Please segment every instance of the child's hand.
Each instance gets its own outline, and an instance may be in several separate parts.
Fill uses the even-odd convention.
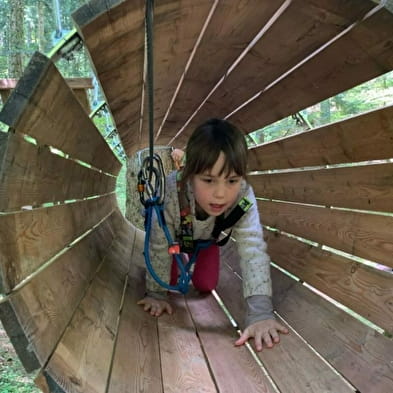
[[[166,312],[171,315],[173,312],[171,305],[167,302],[168,301],[156,299],[148,296],[137,302],[138,305],[143,305],[144,307],[144,311],[151,312],[149,313],[153,316],[159,316]]]
[[[181,162],[181,160],[182,160],[185,152],[180,149],[175,148],[175,149],[172,150],[171,155],[171,156],[174,161]]]
[[[262,346],[263,341],[267,348],[272,348],[274,344],[278,344],[280,340],[278,332],[286,334],[289,333],[288,329],[274,319],[268,319],[266,320],[258,321],[251,325],[246,328],[243,332],[241,336],[235,343],[236,347],[242,345],[246,343],[249,338],[254,338],[256,350],[258,351],[262,351],[263,345]]]

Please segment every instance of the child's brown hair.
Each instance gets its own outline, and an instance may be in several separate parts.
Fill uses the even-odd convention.
[[[182,181],[185,182],[194,175],[202,173],[212,168],[215,164],[221,152],[225,154],[225,162],[219,175],[224,174],[228,175],[233,171],[240,176],[246,177],[247,170],[248,152],[247,146],[244,135],[240,130],[228,121],[219,119],[213,118],[200,125],[195,129],[188,142],[186,150],[186,160],[182,175]]]

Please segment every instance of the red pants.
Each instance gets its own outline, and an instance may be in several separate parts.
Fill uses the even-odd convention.
[[[196,289],[202,292],[210,292],[217,287],[219,275],[219,247],[214,244],[205,249],[201,249],[199,252],[196,260],[192,277],[192,281]],[[171,268],[171,274],[170,285],[176,285],[179,273],[179,269],[175,260],[173,260]]]

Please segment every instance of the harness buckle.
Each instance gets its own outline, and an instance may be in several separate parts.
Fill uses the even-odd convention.
[[[180,254],[180,247],[179,243],[175,242],[168,247],[168,254],[171,255]]]

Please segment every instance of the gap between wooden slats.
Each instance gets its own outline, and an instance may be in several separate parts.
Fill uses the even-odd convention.
[[[109,253],[105,257],[103,265],[86,293],[58,345],[38,379],[36,383],[42,383],[44,372],[47,372],[56,383],[66,391],[70,393],[81,392],[79,393],[104,392],[106,387],[118,325],[118,317],[126,281],[127,269],[120,263],[125,254],[116,247],[112,247]]]
[[[374,164],[336,168],[295,171],[284,173],[273,173],[249,176],[249,180],[252,184],[256,195],[264,198],[294,202],[363,210],[381,212],[393,213],[393,163],[385,163],[381,164]]]
[[[364,16],[375,5],[372,1],[359,2],[355,0],[343,3],[342,1],[333,1],[318,4],[314,1],[295,0],[289,3],[277,19],[264,34],[246,54],[240,63],[216,85],[208,99],[176,141],[179,146],[186,142],[190,134],[196,126],[212,116],[223,118],[270,84],[354,22]]]
[[[268,377],[264,373],[245,346],[235,348],[234,343],[239,337],[235,329],[216,300],[212,295],[202,295],[192,294],[186,297],[186,303],[191,313],[202,346],[212,374],[219,392],[231,393],[246,392],[265,392],[273,393],[277,392],[276,388]]]
[[[270,142],[249,150],[249,171],[255,171],[306,167],[359,162],[373,160],[380,160],[393,158],[393,105],[373,111],[298,134]]]
[[[272,268],[273,296],[273,302],[275,307],[280,314],[290,325],[330,363],[362,392],[379,393],[389,393],[392,388],[392,379],[391,356],[393,345],[392,340],[382,335],[338,307],[334,304],[312,291],[304,285],[276,268]],[[240,278],[241,272],[236,250],[231,243],[222,250],[222,257],[227,265],[228,273],[224,270],[224,280],[233,280],[229,272]],[[236,312],[246,305],[235,305]],[[230,306],[234,296],[228,297],[228,306]],[[241,296],[240,287],[237,293]]]
[[[3,285],[5,293],[9,291],[43,264],[66,247],[107,216],[116,204],[114,194],[99,198],[45,208],[38,209],[0,216],[0,247],[2,251]]]
[[[318,393],[322,391],[347,392],[354,392],[354,389],[345,381],[322,359],[291,329],[289,335],[280,335],[280,344],[276,345],[271,349],[265,349],[261,352],[257,354],[269,374],[282,393],[297,392],[313,392]],[[242,286],[241,279],[226,267],[226,261],[233,261],[237,266],[236,257],[236,251],[231,248],[227,255],[223,254],[218,291],[219,295],[223,300],[226,306],[237,321],[243,326],[242,320],[243,320],[246,307],[242,294]]]
[[[26,134],[38,140],[40,144],[51,146],[65,152],[71,156],[85,162],[106,172],[117,174],[121,168],[121,164],[112,151],[76,97],[51,60],[36,51],[17,86],[6,103],[0,114],[0,120],[6,124],[18,133]]]
[[[284,2],[284,0],[277,2],[262,2],[253,0],[241,5],[237,3],[223,2],[218,3],[195,54],[192,62],[185,75],[176,98],[165,122],[160,129],[158,143],[167,144],[192,114],[229,69],[234,61],[241,55],[243,51]]]
[[[143,269],[130,276],[120,317],[120,321],[112,363],[110,378],[106,392],[111,393],[147,392],[152,393],[163,393],[160,355],[159,348],[157,320],[135,303],[144,297],[145,289],[145,273]]]
[[[77,306],[82,299],[88,286],[98,270],[100,263],[110,248],[115,236],[108,219],[106,220],[73,248],[59,258],[40,274],[34,278],[16,294],[12,297],[11,302],[29,342],[41,364],[45,364],[70,320]]]
[[[393,330],[393,312],[389,306],[390,300],[393,296],[393,274],[369,267],[321,249],[269,231],[264,231],[267,239],[269,255],[279,266],[308,284],[352,310],[381,327],[391,334]]]
[[[393,250],[393,217],[356,212],[331,209],[322,207],[301,205],[292,203],[265,201],[259,200],[258,205],[263,224],[318,243],[328,246],[365,259],[393,267],[391,255]]]
[[[393,388],[393,372],[391,362],[391,356],[393,349],[393,344],[392,340],[378,333],[350,315],[307,288],[299,282],[296,282],[288,276],[273,268],[272,273],[274,296],[274,303],[277,310],[299,333],[312,346],[330,363],[342,374],[356,386],[359,391],[371,393],[390,393]]]
[[[393,14],[377,5],[379,10],[352,28],[345,34],[316,55],[299,66],[278,82],[267,89],[256,98],[236,112],[230,115],[229,120],[236,124],[248,133],[314,104],[343,91],[390,71],[393,66],[391,59],[393,51],[390,40],[393,33]]]
[[[164,2],[155,2],[154,15],[154,32],[153,30],[154,41],[154,133],[158,131],[166,111],[169,106],[173,95],[182,76],[185,71],[188,61],[198,40],[199,35],[210,10],[214,5],[214,1],[210,0],[205,0],[196,2],[193,0],[174,1]],[[140,148],[145,147],[148,143],[148,137],[149,133],[148,124],[148,95],[146,91],[144,95],[145,101],[141,129],[141,135]]]
[[[116,178],[86,167],[58,155],[52,154],[48,148],[40,147],[28,142],[20,136],[12,133],[0,134],[0,156],[2,163],[0,170],[1,181],[0,186],[0,211],[18,210],[25,206],[37,206],[48,202],[78,199],[104,194],[114,190]]]
[[[73,18],[80,34],[83,38],[85,45],[88,50],[114,120],[125,151],[129,155],[137,148],[139,139],[139,128],[141,112],[143,81],[144,47],[145,40],[144,17],[144,9],[145,1],[141,0],[127,1],[115,4],[110,9],[103,3],[86,4],[73,14]]]
[[[200,392],[213,393],[217,392],[214,382],[210,373],[199,341],[195,331],[195,327],[189,314],[183,296],[172,296],[171,302],[175,308],[175,312],[171,315],[165,314],[158,319],[158,332],[159,338],[164,392],[179,393],[186,391],[195,393]]]

